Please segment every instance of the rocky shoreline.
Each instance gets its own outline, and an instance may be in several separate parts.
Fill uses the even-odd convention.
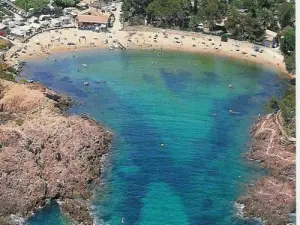
[[[253,126],[251,131],[252,141],[251,151],[247,153],[247,159],[259,162],[262,166],[268,170],[268,175],[258,180],[253,186],[249,187],[247,195],[239,198],[237,203],[243,205],[243,216],[248,217],[259,217],[266,224],[278,225],[290,223],[289,218],[290,213],[294,213],[296,209],[296,199],[295,195],[296,185],[296,148],[295,143],[287,138],[282,132],[281,126],[278,121],[278,114],[269,114],[258,119]]]
[[[0,85],[0,203],[0,225],[11,224],[11,217],[29,217],[50,200],[59,200],[62,211],[68,215],[74,223],[91,225],[93,221],[89,211],[91,194],[90,187],[99,183],[101,168],[101,159],[109,150],[111,144],[112,134],[101,126],[95,121],[86,117],[76,116],[67,116],[63,109],[70,106],[70,99],[61,96],[39,84],[19,84],[1,80]]]

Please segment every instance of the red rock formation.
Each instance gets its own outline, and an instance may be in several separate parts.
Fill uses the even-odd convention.
[[[259,217],[268,224],[276,225],[282,224],[286,224],[290,213],[295,211],[295,146],[293,142],[288,141],[287,137],[283,135],[275,115],[267,115],[267,116],[260,118],[253,126],[251,133],[253,140],[251,151],[248,155],[249,158],[260,162],[263,167],[268,169],[269,175],[258,180],[254,186],[250,188],[247,195],[240,198],[238,202],[245,205],[244,212],[244,216]]]
[[[0,113],[0,203],[0,221],[7,221],[7,217],[11,214],[28,217],[40,207],[44,206],[47,199],[59,199],[63,202],[62,210],[70,214],[73,219],[84,224],[92,224],[92,219],[88,210],[91,193],[88,186],[98,181],[101,167],[100,158],[108,151],[112,135],[93,120],[77,116],[65,116],[59,108],[59,99],[63,99],[51,91],[37,85],[22,85],[1,81],[0,90],[0,103],[3,112]],[[3,115],[14,115],[9,119],[2,120]]]

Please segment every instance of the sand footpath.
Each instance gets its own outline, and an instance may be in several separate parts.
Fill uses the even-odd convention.
[[[12,47],[6,54],[9,63],[13,63],[19,60],[24,61],[31,58],[46,56],[55,52],[74,51],[82,49],[101,48],[107,49],[111,46],[116,46],[118,41],[128,49],[143,49],[181,51],[199,53],[212,54],[218,56],[225,56],[229,58],[255,63],[274,69],[278,70],[283,73],[288,74],[285,68],[283,57],[278,49],[267,48],[263,47],[263,53],[253,51],[253,43],[245,42],[228,39],[228,42],[221,42],[221,37],[207,35],[198,33],[193,33],[177,31],[155,29],[147,31],[117,31],[113,33],[97,33],[92,31],[80,30],[73,28],[65,28],[67,29],[53,30],[44,32],[37,35],[28,40],[28,42],[19,44]],[[17,51],[18,56],[12,55]]]

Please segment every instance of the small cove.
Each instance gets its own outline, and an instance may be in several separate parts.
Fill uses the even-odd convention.
[[[249,147],[249,130],[256,116],[263,113],[263,105],[271,95],[280,95],[283,84],[276,71],[212,56],[174,52],[118,51],[93,50],[73,53],[56,54],[48,58],[31,61],[24,67],[23,76],[40,82],[58,92],[66,94],[83,104],[75,105],[70,109],[69,114],[87,113],[114,133],[113,147],[108,157],[108,163],[103,174],[103,190],[94,194],[92,210],[97,224],[120,224],[123,216],[125,224],[133,225],[170,224],[212,225],[217,224],[253,224],[253,221],[244,222],[235,218],[234,200],[246,190],[246,185],[262,175],[262,171],[245,160],[242,155]],[[54,206],[42,211],[28,221],[30,225],[38,225],[67,224],[59,213],[58,208]],[[231,108],[240,114],[228,113]],[[89,82],[89,86],[84,86],[82,82]],[[233,85],[233,89],[228,88],[229,83]]]

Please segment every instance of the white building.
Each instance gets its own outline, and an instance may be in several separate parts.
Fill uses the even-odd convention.
[[[22,37],[22,39],[25,35],[25,32],[19,28],[12,28],[11,30],[10,28],[10,32],[13,36],[14,35],[18,37]]]
[[[3,30],[5,30],[7,27],[8,26],[2,23],[0,23],[0,31]]]

